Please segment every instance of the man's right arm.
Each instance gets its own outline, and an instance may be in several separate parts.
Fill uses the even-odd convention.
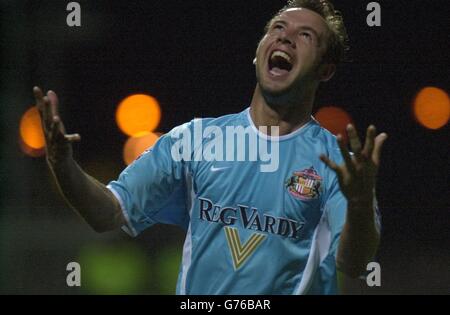
[[[63,163],[50,166],[59,188],[60,192],[71,207],[97,232],[101,233],[115,230],[126,224],[119,202],[112,193],[106,186],[84,172],[78,164],[72,158]]]
[[[122,212],[120,204],[116,198],[106,186],[84,172],[78,164],[74,160],[72,155],[72,143],[80,140],[79,134],[71,135],[67,135],[63,124],[58,113],[58,100],[57,95],[50,90],[45,97],[40,88],[36,87],[33,90],[41,118],[43,131],[45,136],[46,144],[47,162],[53,174],[60,191],[69,205],[97,232],[105,232],[117,229],[124,225],[126,222]]]

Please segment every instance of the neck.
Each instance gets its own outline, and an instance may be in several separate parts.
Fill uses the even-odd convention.
[[[314,102],[314,93],[311,93],[307,96],[295,98],[299,101],[291,102],[283,100],[283,96],[275,97],[265,97],[262,92],[259,83],[255,90],[251,104],[250,115],[257,129],[263,126],[268,127],[269,136],[270,134],[271,127],[279,127],[279,135],[282,136],[290,134],[301,128],[308,123],[311,119],[312,110]]]

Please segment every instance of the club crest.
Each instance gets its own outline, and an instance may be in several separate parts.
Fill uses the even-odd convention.
[[[295,198],[301,200],[306,201],[318,198],[322,190],[322,178],[313,167],[309,168],[299,172],[295,172],[291,178],[286,181],[286,187],[291,195]]]

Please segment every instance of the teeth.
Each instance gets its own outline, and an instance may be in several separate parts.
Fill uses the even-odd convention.
[[[276,51],[272,54],[271,59],[272,61],[275,57],[279,57],[284,58],[287,62],[291,63],[291,57],[287,54],[284,52],[280,51]]]

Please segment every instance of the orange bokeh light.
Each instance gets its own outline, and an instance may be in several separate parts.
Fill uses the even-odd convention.
[[[126,98],[126,99],[121,102],[116,112],[116,121],[120,129],[127,135],[132,137],[144,132],[153,132],[158,126],[161,119],[161,110],[158,101],[154,98],[150,96],[141,94],[137,94]]]
[[[124,146],[123,155],[124,161],[126,165],[130,165],[132,163],[144,152],[155,144],[159,138],[157,134],[150,132],[142,133],[134,137],[130,137],[127,141]]]
[[[447,124],[450,118],[450,102],[448,94],[443,90],[433,87],[426,87],[419,92],[414,101],[414,113],[415,117],[420,124],[425,127],[434,130],[440,129]]]
[[[39,158],[45,156],[45,147],[39,149],[35,149],[30,147],[21,139],[19,139],[19,144],[21,149],[23,153],[31,157],[35,158]]]
[[[340,108],[336,107],[323,107],[316,113],[315,117],[322,126],[333,134],[336,135],[341,134],[346,142],[348,138],[346,129],[349,124],[353,123],[351,116],[347,112]]]
[[[20,124],[20,135],[21,139],[26,146],[32,149],[39,150],[45,148],[45,140],[41,124],[41,120],[36,105],[25,112],[21,119]]]

